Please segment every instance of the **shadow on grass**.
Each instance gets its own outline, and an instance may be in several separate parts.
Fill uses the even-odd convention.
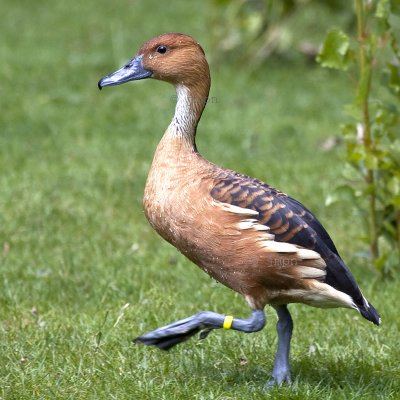
[[[395,398],[395,394],[399,392],[400,388],[394,377],[395,373],[388,368],[384,368],[380,365],[375,365],[365,360],[355,358],[355,356],[350,355],[339,360],[309,357],[292,364],[292,377],[293,381],[290,386],[277,387],[269,390],[265,387],[271,376],[273,357],[269,358],[267,364],[254,361],[246,365],[240,365],[244,361],[238,358],[233,362],[226,363],[226,360],[216,361],[210,357],[202,360],[191,357],[185,363],[184,372],[174,377],[179,386],[188,384],[188,381],[194,379],[196,386],[200,386],[212,392],[214,387],[228,395],[252,392],[255,396],[268,393],[274,398],[305,398],[309,399],[330,398],[359,398],[363,397],[388,399]]]
[[[365,361],[356,360],[354,357],[350,356],[341,360],[331,360],[327,359],[324,365],[313,363],[313,360],[305,359],[293,366],[295,380],[299,385],[306,384],[315,387],[322,387],[336,390],[349,388],[353,391],[361,391],[375,392],[379,394],[391,389],[394,391],[394,373],[388,369],[383,369],[379,366]]]

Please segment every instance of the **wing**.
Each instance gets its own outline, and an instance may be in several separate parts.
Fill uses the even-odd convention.
[[[324,228],[314,215],[298,201],[260,181],[237,173],[231,173],[226,176],[219,178],[211,193],[212,197],[220,201],[259,212],[259,222],[270,227],[270,231],[274,234],[277,241],[292,243],[300,246],[318,251],[322,256],[331,252],[339,255],[337,250],[331,238]]]
[[[275,234],[275,241],[286,242],[316,251],[320,254],[327,264],[327,273],[325,282],[335,288],[351,296],[357,305],[364,305],[363,297],[353,276],[340,257],[332,240],[322,225],[313,214],[298,201],[256,179],[231,171],[223,171],[215,178],[215,184],[211,191],[211,196],[216,200],[244,208],[254,210],[259,213],[258,219],[260,223],[269,227],[271,233]]]

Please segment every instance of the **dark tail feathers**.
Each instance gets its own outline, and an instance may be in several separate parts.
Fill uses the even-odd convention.
[[[353,300],[356,306],[363,317],[377,325],[380,325],[381,319],[378,312],[365,298],[361,292],[355,279],[351,272],[344,263],[340,256],[326,249],[319,254],[325,254],[324,259],[327,265],[327,274],[325,283],[329,284],[336,289],[349,295]]]
[[[381,320],[380,315],[378,312],[370,303],[366,302],[367,306],[362,307],[364,308],[359,308],[359,310],[362,316],[368,320],[379,326],[381,324]]]

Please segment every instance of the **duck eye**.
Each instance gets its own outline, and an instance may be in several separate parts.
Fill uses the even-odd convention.
[[[167,49],[167,47],[162,45],[160,46],[158,46],[156,50],[158,53],[162,54],[166,53]]]

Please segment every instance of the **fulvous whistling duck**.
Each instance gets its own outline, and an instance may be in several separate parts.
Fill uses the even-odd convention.
[[[147,78],[151,78],[168,82],[176,87],[177,102],[174,116],[157,148],[147,181],[144,196],[145,215],[154,229],[165,239],[212,277],[243,296],[252,310],[252,315],[246,319],[235,318],[210,311],[203,311],[184,319],[142,335],[134,341],[167,350],[197,333],[204,339],[213,329],[232,329],[248,333],[260,331],[266,323],[264,307],[268,304],[275,308],[278,316],[277,328],[278,344],[270,385],[290,382],[289,354],[293,323],[287,307],[288,303],[302,303],[317,307],[343,307],[357,310],[362,316],[376,325],[380,325],[380,317],[377,311],[363,296],[351,272],[345,265],[328,233],[312,213],[296,200],[258,180],[218,166],[204,159],[197,150],[195,140],[197,126],[207,101],[210,85],[210,73],[203,49],[191,36],[175,33],[167,33],[154,38],[144,44],[136,56],[120,69],[98,81],[99,88]]]

